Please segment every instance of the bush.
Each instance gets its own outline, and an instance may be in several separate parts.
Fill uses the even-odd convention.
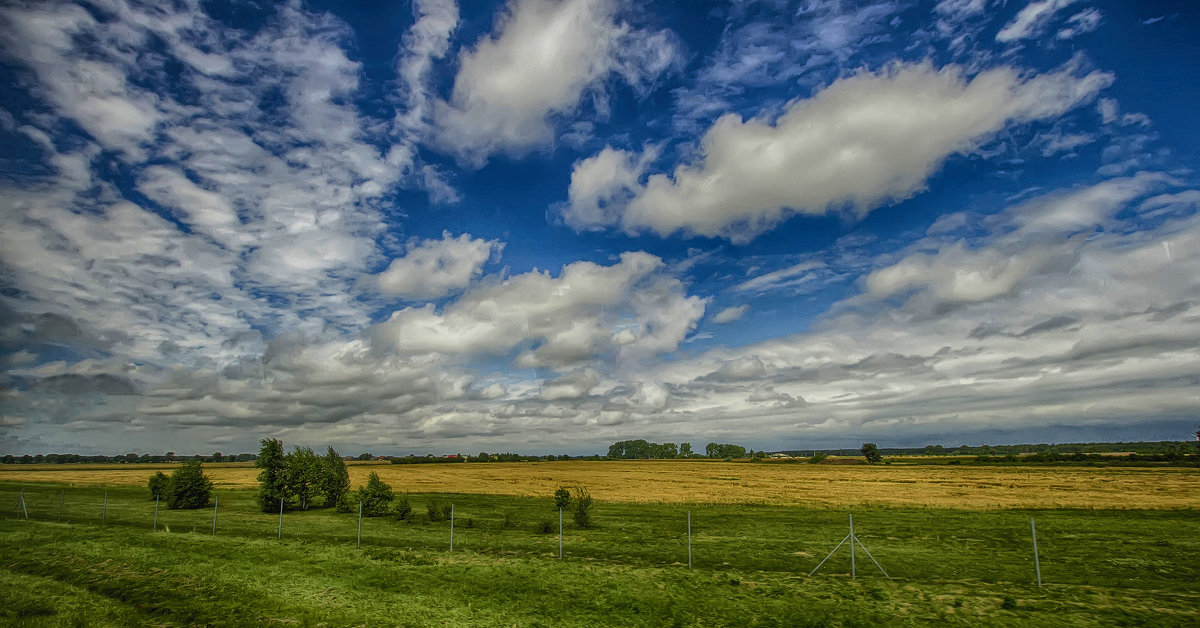
[[[174,471],[170,478],[166,496],[168,508],[173,509],[188,509],[203,508],[209,504],[213,483],[203,472],[201,462],[197,460],[192,460],[184,463]]]
[[[148,485],[151,495],[151,499],[167,499],[167,494],[169,489],[170,481],[169,477],[160,471],[150,477]]]
[[[582,486],[576,486],[573,490],[573,517],[576,525],[582,528],[590,527],[591,523],[591,512],[594,506],[594,502],[586,488]]]
[[[561,486],[554,492],[554,510],[566,510],[570,507],[571,496],[570,491],[566,488]]]
[[[412,521],[413,510],[407,498],[403,497],[395,500],[393,504],[393,514],[396,519],[400,521]]]
[[[351,513],[356,511],[357,506],[357,502],[351,499],[349,493],[341,495],[343,496],[336,502],[335,511],[339,513]]]
[[[814,452],[813,456],[808,459],[806,463],[812,464],[816,464],[821,462],[828,458],[827,454],[819,452]]]
[[[382,516],[388,514],[394,495],[393,491],[389,485],[383,482],[375,472],[371,472],[365,485],[359,488],[357,492],[358,501],[362,506],[363,515],[369,517]]]
[[[447,520],[450,518],[452,511],[452,504],[435,499],[427,504],[427,514],[429,521],[433,522]]]

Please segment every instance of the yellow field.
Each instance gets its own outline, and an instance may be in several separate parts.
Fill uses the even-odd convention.
[[[541,463],[512,463],[395,465],[374,463],[351,463],[349,468],[354,486],[364,483],[369,472],[375,471],[398,491],[489,494],[548,497],[559,485],[585,485],[597,500],[626,502],[759,503],[834,507],[866,504],[968,509],[1066,507],[1077,508],[1140,508],[1161,509],[1200,508],[1200,470],[1183,468],[891,466],[726,463],[707,461],[649,461],[607,462],[565,461]],[[154,470],[174,468],[169,464],[105,465],[5,465],[0,468],[0,481],[60,482],[81,485],[144,485]],[[217,488],[254,487],[258,470],[247,463],[204,465]]]

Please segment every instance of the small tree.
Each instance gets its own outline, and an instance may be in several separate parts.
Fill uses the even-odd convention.
[[[281,501],[285,503],[288,497],[288,486],[285,461],[282,442],[277,439],[267,438],[260,441],[261,447],[255,463],[256,467],[262,469],[257,478],[260,484],[257,500],[263,512],[278,512],[281,507]]]
[[[192,460],[184,463],[174,471],[170,478],[166,496],[168,508],[173,509],[188,509],[203,508],[209,504],[213,483],[203,472],[201,461]]]
[[[388,514],[394,495],[392,488],[380,479],[377,473],[371,472],[365,485],[357,489],[357,497],[362,506],[363,516],[382,516]]]
[[[151,495],[151,499],[167,499],[170,483],[170,478],[160,471],[150,477],[148,485]]]
[[[565,510],[569,508],[571,497],[571,492],[566,488],[561,486],[554,492],[554,510]]]
[[[868,464],[876,464],[882,460],[882,457],[875,443],[865,443],[861,446],[860,451]]]
[[[321,461],[310,448],[297,446],[285,458],[287,494],[298,499],[300,508],[307,510],[314,496],[318,493],[321,480]]]
[[[344,460],[330,445],[321,460],[320,492],[324,495],[325,506],[335,506],[342,502],[349,491],[350,483],[348,472]]]
[[[591,523],[591,512],[594,506],[593,500],[586,488],[582,486],[576,486],[573,490],[573,517],[576,525],[582,528],[590,527]]]

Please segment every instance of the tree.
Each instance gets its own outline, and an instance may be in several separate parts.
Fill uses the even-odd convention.
[[[307,510],[319,488],[321,477],[321,461],[309,447],[301,447],[297,445],[292,452],[285,456],[287,487],[288,495],[297,498],[301,509]]]
[[[168,508],[173,509],[188,509],[203,508],[209,504],[213,483],[203,472],[201,462],[193,460],[185,462],[178,468],[171,475],[166,497]]]
[[[868,464],[876,464],[882,460],[882,457],[875,443],[865,443],[861,446],[860,451]]]
[[[679,445],[679,457],[684,458],[688,458],[692,456],[693,452],[690,443],[684,442]]]
[[[324,502],[326,506],[335,506],[340,503],[349,491],[350,483],[348,472],[344,460],[330,445],[325,455],[321,460],[320,492],[324,495]]]
[[[594,502],[587,489],[582,486],[577,486],[573,488],[572,501],[574,505],[573,510],[573,517],[576,525],[582,528],[590,527],[591,523],[590,514],[594,506]]]
[[[554,510],[565,510],[569,508],[571,497],[571,492],[566,488],[561,486],[554,492]]]
[[[288,497],[288,485],[286,464],[283,452],[283,446],[280,440],[272,438],[265,438],[260,441],[261,447],[254,467],[262,469],[257,478],[260,484],[259,493],[257,499],[262,512],[278,512]]]
[[[362,504],[362,511],[364,516],[382,516],[388,514],[394,495],[392,488],[380,479],[377,473],[371,472],[366,484],[358,489],[357,494],[358,501]]]
[[[160,470],[150,477],[148,484],[152,499],[167,499],[170,483],[170,478]]]

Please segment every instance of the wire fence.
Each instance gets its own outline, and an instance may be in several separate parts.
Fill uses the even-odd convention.
[[[402,522],[392,517],[364,517],[360,508],[345,514],[326,508],[262,513],[250,491],[216,492],[208,508],[171,511],[161,502],[147,498],[146,489],[0,484],[0,510],[5,518],[134,530],[353,546],[369,551],[464,551],[506,557],[536,557],[690,569],[787,572],[799,575],[948,580],[1120,586],[1200,589],[1200,572],[1192,559],[1200,549],[1200,520],[1195,511],[1098,511],[1076,510],[1010,511],[937,511],[918,509],[866,508],[854,511],[754,505],[598,504],[591,528],[572,525],[570,512],[555,511],[531,499],[468,495],[409,495],[418,515]],[[434,516],[450,500],[448,519]]]

